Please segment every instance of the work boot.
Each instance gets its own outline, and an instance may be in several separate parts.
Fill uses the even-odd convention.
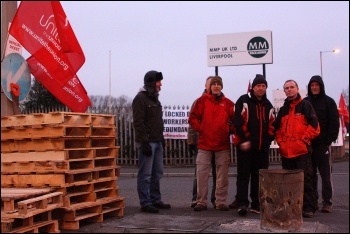
[[[200,211],[207,210],[207,206],[199,204],[198,204],[194,207],[194,211]]]
[[[161,201],[157,201],[159,202],[153,203],[153,206],[159,209],[170,209],[171,207],[171,205],[170,204],[166,204]]]
[[[159,209],[158,208],[151,205],[149,205],[141,207],[141,211],[143,212],[150,213],[158,213],[159,211]]]

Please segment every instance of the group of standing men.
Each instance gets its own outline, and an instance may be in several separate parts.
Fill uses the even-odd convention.
[[[211,201],[215,209],[222,211],[227,211],[237,208],[239,215],[243,216],[247,214],[249,205],[251,212],[260,213],[259,192],[259,169],[269,169],[269,150],[271,142],[275,139],[279,146],[282,159],[282,168],[288,170],[301,169],[304,173],[303,217],[312,217],[318,208],[317,169],[322,177],[322,212],[330,213],[332,209],[332,198],[333,190],[331,174],[331,167],[330,144],[337,139],[339,128],[339,117],[336,104],[333,99],[326,95],[323,81],[320,76],[313,76],[308,83],[308,96],[304,99],[300,96],[297,82],[293,80],[288,80],[284,83],[283,88],[287,98],[276,116],[273,106],[266,96],[267,82],[263,75],[257,74],[253,81],[251,90],[246,94],[241,95],[235,104],[222,93],[223,83],[221,76],[211,76],[207,78],[204,92],[192,105],[189,117],[189,127],[188,142],[190,154],[194,156],[196,163],[192,202],[191,207],[196,211],[207,210],[208,180],[212,168],[213,180],[213,185]],[[171,209],[170,204],[166,204],[161,200],[160,181],[163,175],[163,132],[162,107],[158,99],[162,78],[162,72],[148,71],[144,78],[144,85],[135,97],[132,104],[135,134],[139,158],[137,184],[137,188],[142,212],[158,213],[160,209]],[[228,178],[231,147],[230,136],[237,148],[237,176],[235,200],[228,206],[226,205],[229,183]]]

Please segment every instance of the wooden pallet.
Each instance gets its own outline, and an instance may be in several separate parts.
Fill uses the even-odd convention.
[[[53,112],[49,113],[36,113],[23,115],[3,116],[1,118],[1,128],[11,128],[19,126],[27,126],[50,125],[54,124],[71,125],[91,125],[91,114],[67,112]]]
[[[64,173],[69,170],[69,162],[67,161],[44,161],[34,162],[26,161],[22,161],[20,162],[2,162],[1,165],[1,174],[29,174],[33,172],[37,174],[44,173],[44,174],[51,173]]]
[[[66,187],[56,188],[56,191],[64,192],[63,193],[64,196],[69,195],[73,195],[78,193],[87,192],[91,192],[105,188],[116,188],[117,186],[117,179],[115,178],[99,178],[101,179],[90,181],[90,182],[75,184],[66,184]]]
[[[34,152],[51,151],[55,151],[69,149],[91,148],[91,138],[77,138],[61,137],[59,138],[46,138],[38,139],[16,140],[11,140],[1,141],[1,153],[8,152],[31,152],[36,151]],[[109,142],[110,145],[113,144]]]
[[[63,206],[63,199],[62,192],[55,192],[47,194],[28,199],[20,201],[18,201],[16,206],[18,210],[10,211],[2,211],[1,213],[1,217],[4,218],[10,218],[8,219],[16,218],[20,218],[22,219],[34,216],[54,209],[59,208]]]
[[[9,233],[60,233],[58,220],[51,220],[47,221],[39,221],[32,225],[14,228],[10,227],[10,230],[2,231],[4,234],[4,232]],[[5,228],[8,229],[8,228],[9,227]]]
[[[116,138],[114,137],[110,137],[108,136],[104,137],[98,136],[100,137],[93,137],[93,136],[89,139],[91,139],[91,147],[110,147],[112,148],[116,146]]]
[[[94,126],[115,126],[116,124],[115,119],[115,115],[97,114],[91,114],[91,125]]]
[[[1,199],[2,203],[1,208],[2,208],[2,212],[12,213],[16,212],[17,208],[17,201],[19,201],[31,198],[45,194],[47,194],[54,191],[54,189],[50,188],[1,188]]]
[[[36,187],[40,188],[51,187],[61,187],[65,186],[65,174],[24,174],[18,175],[20,174],[13,174],[9,175],[1,175],[1,187],[14,187],[21,188]]]
[[[5,129],[1,131],[1,141],[12,140],[37,139],[46,138],[71,137],[91,137],[91,126],[63,126],[57,125],[59,126],[48,126],[32,128]]]
[[[91,170],[97,168],[110,167],[116,165],[116,155],[108,156],[101,156],[93,159],[94,154],[92,149],[82,149],[80,150],[49,151],[41,152],[31,152],[23,153],[25,152],[2,153],[1,156],[1,174],[26,174],[37,173],[35,174],[46,173],[68,173],[71,171],[82,169],[87,169]],[[66,158],[71,158],[67,160]]]
[[[2,229],[2,233],[13,233],[34,232],[44,231],[55,232],[59,232],[58,228],[57,221],[52,219],[52,211],[46,211],[29,217],[23,218],[8,218],[1,216]]]
[[[120,146],[113,146],[111,147],[94,147],[94,158],[96,158],[108,156],[115,156],[115,158],[118,158],[119,154],[119,152]]]
[[[111,126],[115,125],[115,115],[101,114],[82,113],[66,112],[52,112],[48,113],[39,113],[25,114],[9,116],[1,116],[1,128],[12,128],[18,126],[31,126],[50,125],[54,124],[65,125],[80,125],[103,126]]]
[[[92,126],[91,129],[91,136],[98,137],[104,137],[106,136],[111,137],[115,137],[116,135],[116,129],[117,128],[108,126],[109,127],[103,126]]]
[[[1,162],[6,162],[6,163],[10,162],[31,161],[59,161],[79,159],[89,159],[96,158],[113,157],[117,158],[119,153],[120,146],[115,146],[111,147],[100,147],[72,148],[49,150],[32,151],[20,152],[1,152]],[[38,142],[43,142],[42,140]]]
[[[90,222],[103,222],[104,217],[109,216],[114,216],[123,217],[124,213],[125,204],[124,199],[126,198],[117,196],[119,197],[111,197],[99,199],[95,202],[86,202],[72,205],[68,208],[60,209],[55,210],[58,219],[60,219],[60,228],[67,230],[78,230],[81,223]]]

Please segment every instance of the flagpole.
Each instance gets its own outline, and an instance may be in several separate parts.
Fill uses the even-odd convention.
[[[111,105],[110,107],[111,103],[111,51],[109,51],[109,90],[108,105],[108,109],[110,109]]]
[[[8,35],[8,26],[15,14],[17,9],[17,1],[1,1],[1,50],[2,48],[1,55],[1,64],[3,60],[5,52],[5,44],[7,41],[6,39]],[[12,101],[9,100],[5,94],[3,87],[0,87],[1,91],[1,116],[7,116],[14,115]]]

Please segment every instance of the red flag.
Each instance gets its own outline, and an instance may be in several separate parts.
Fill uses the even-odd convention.
[[[89,98],[85,89],[76,75],[68,81],[65,85],[62,85],[56,81],[58,80],[53,78],[45,67],[35,58],[32,56],[27,59],[28,66],[30,71],[39,82],[51,93],[61,102],[73,111],[76,112],[86,112],[87,108],[91,106],[91,102]]]
[[[27,51],[39,61],[56,80],[60,85],[64,85],[75,76],[77,72],[85,62],[85,58],[83,52],[61,5],[59,1],[21,1],[10,27],[9,32]]]
[[[338,110],[340,117],[340,121],[341,121],[343,137],[345,137],[345,136],[347,132],[346,123],[349,123],[349,112],[348,112],[346,104],[345,99],[342,93],[341,92],[340,98]]]
[[[247,93],[249,93],[251,89],[251,83],[249,79],[248,90],[247,88]]]
[[[344,120],[345,123],[349,123],[349,111],[348,111],[344,96],[343,95],[341,92],[340,98],[338,110],[340,116],[343,116]]]

